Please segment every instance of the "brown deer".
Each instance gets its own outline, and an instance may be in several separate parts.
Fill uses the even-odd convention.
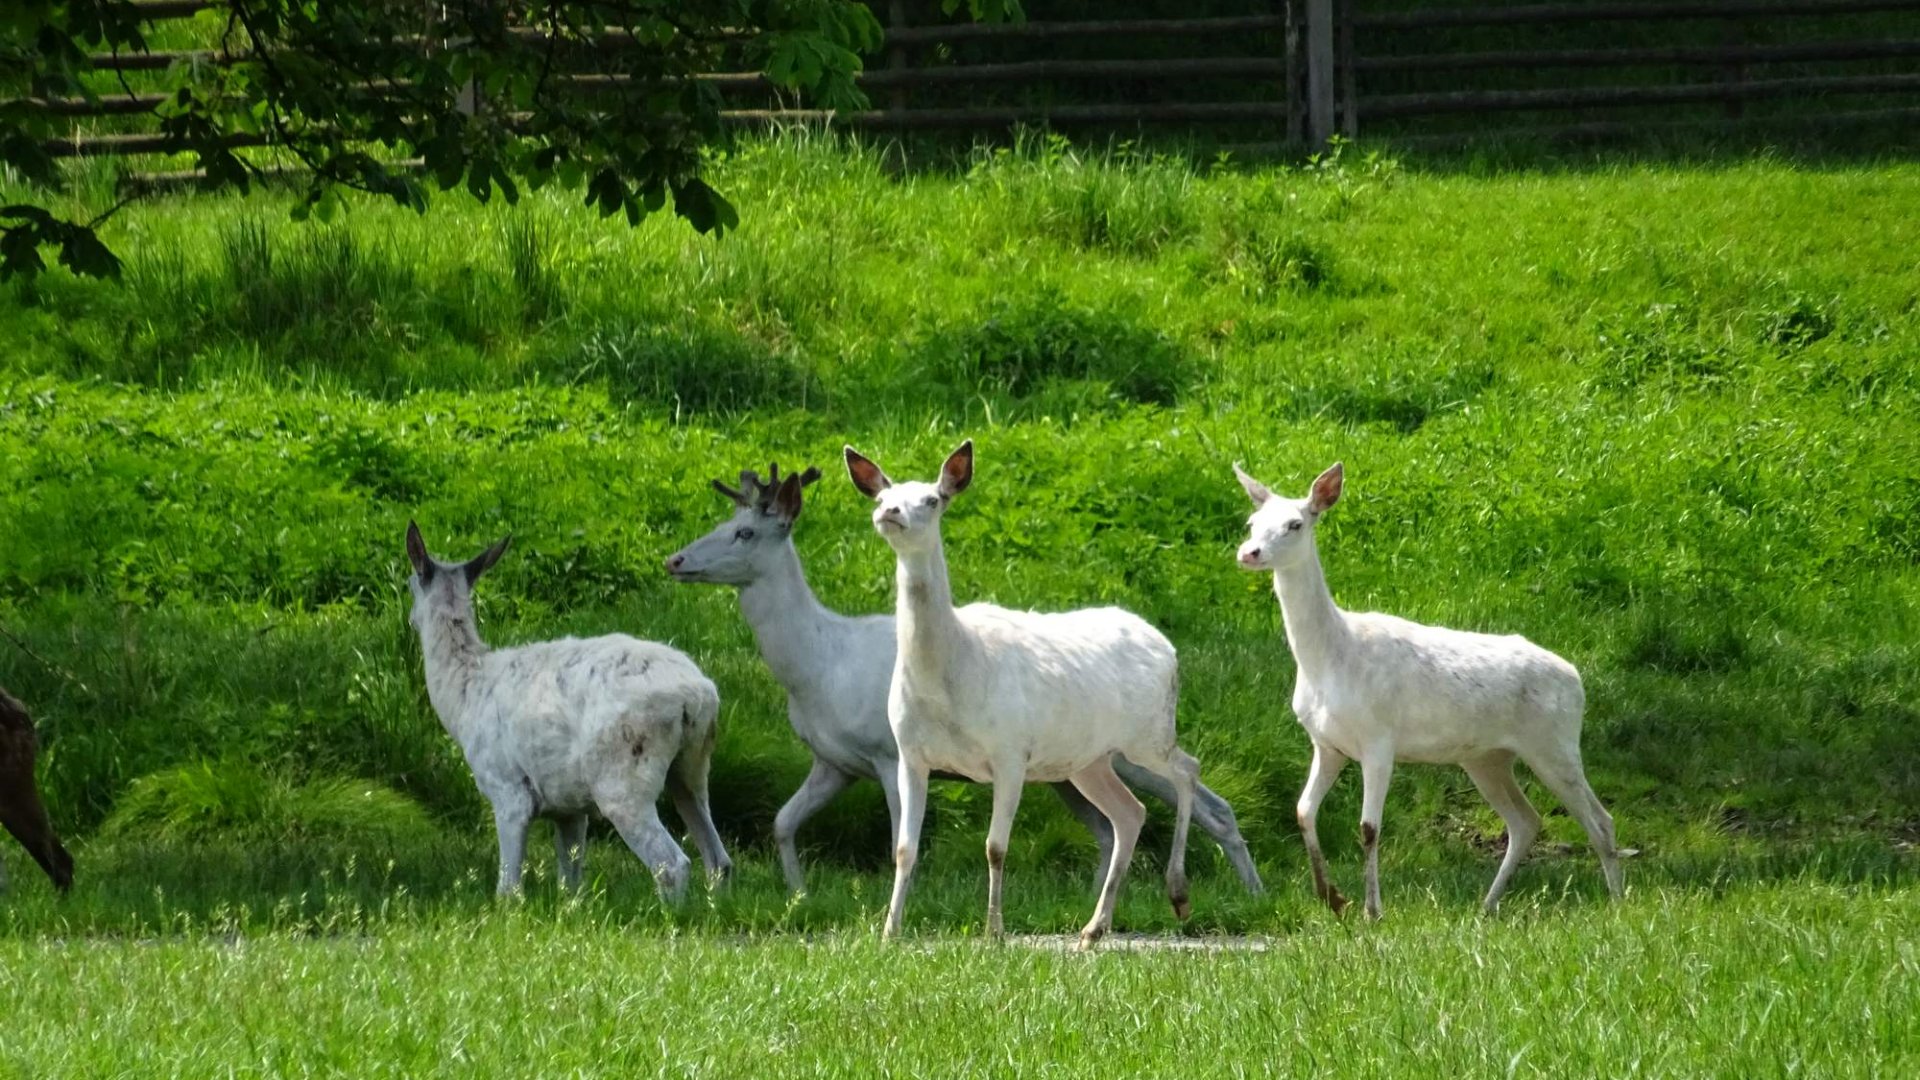
[[[54,832],[35,784],[37,742],[34,724],[22,704],[0,688],[0,824],[20,842],[63,894],[72,887],[73,861]],[[4,870],[0,868],[0,888],[4,887]]]

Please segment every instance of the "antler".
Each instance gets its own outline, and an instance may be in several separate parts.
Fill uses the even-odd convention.
[[[740,473],[738,488],[730,487],[718,479],[711,480],[711,486],[740,506],[753,506],[765,512],[772,509],[775,497],[782,483],[783,477],[776,462],[769,462],[768,478],[764,482],[754,470],[744,468]],[[803,488],[821,479],[823,474],[817,467],[809,466],[799,476],[799,483]]]
[[[759,496],[762,487],[757,475],[751,470],[742,470],[739,475],[738,488],[729,487],[719,479],[712,480],[711,485],[715,490],[729,498],[741,507],[751,505]]]

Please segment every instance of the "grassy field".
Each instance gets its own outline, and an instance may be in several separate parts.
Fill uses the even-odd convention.
[[[46,741],[42,777],[60,827],[77,838],[81,889],[57,904],[12,845],[0,849],[15,886],[0,914],[0,977],[25,1005],[0,1054],[14,1071],[568,1070],[948,1072],[998,1061],[1070,1072],[1442,1067],[1512,1072],[1893,1074],[1913,1059],[1920,698],[1920,170],[1907,163],[1752,161],[1499,171],[1420,168],[1353,148],[1303,167],[1224,167],[1040,141],[937,168],[811,135],[748,145],[716,169],[744,227],[718,244],[663,220],[631,230],[544,195],[509,210],[448,198],[424,219],[365,203],[332,227],[288,224],[279,197],[170,199],[131,207],[108,230],[130,263],[124,286],[51,278],[0,290],[0,617],[0,681],[35,709]],[[986,799],[967,786],[937,788],[911,949],[883,954],[870,938],[884,896],[885,810],[872,784],[851,790],[802,834],[814,891],[785,898],[767,852],[771,819],[807,766],[730,595],[666,580],[659,560],[721,519],[707,480],[769,461],[829,467],[795,535],[817,592],[847,612],[891,606],[891,559],[834,459],[850,440],[900,476],[924,476],[965,435],[978,444],[977,482],[947,520],[956,595],[1042,609],[1120,602],[1164,628],[1183,655],[1183,740],[1235,808],[1274,893],[1245,898],[1198,842],[1195,935],[1257,935],[1266,949],[1081,957],[977,944]],[[1294,494],[1336,457],[1349,478],[1320,542],[1342,604],[1531,638],[1573,659],[1588,683],[1588,771],[1631,847],[1629,902],[1610,907],[1577,827],[1557,811],[1497,924],[1470,914],[1494,867],[1500,824],[1457,770],[1403,768],[1386,811],[1386,925],[1335,922],[1312,908],[1291,811],[1308,753],[1287,706],[1293,677],[1269,583],[1232,566],[1247,510],[1229,461]],[[493,908],[488,825],[461,760],[427,707],[405,609],[403,527],[413,516],[441,555],[463,557],[510,530],[516,546],[480,588],[481,631],[497,644],[616,629],[675,642],[713,675],[725,700],[713,801],[744,871],[730,893],[665,912],[621,853],[597,846],[592,897],[564,905],[542,876],[522,911]],[[1008,925],[1023,935],[1074,931],[1090,909],[1091,843],[1049,798],[1025,802],[1009,864]],[[1119,924],[1155,936],[1176,930],[1153,878],[1168,824],[1157,808]],[[1357,882],[1357,779],[1330,798],[1321,826],[1342,881]]]
[[[1058,1075],[1402,1075],[1414,1068],[1471,1076],[1882,1076],[1907,1074],[1920,1060],[1920,916],[1911,887],[1833,879],[1834,864],[1815,863],[1638,887],[1629,903],[1610,905],[1582,891],[1518,900],[1495,922],[1469,914],[1475,881],[1445,870],[1377,927],[1308,910],[1296,889],[1259,906],[1261,932],[1249,938],[1123,939],[1092,955],[1070,952],[1064,938],[1018,936],[999,946],[940,932],[887,947],[865,926],[811,920],[754,908],[742,893],[779,906],[776,875],[750,876],[712,910],[675,919],[616,912],[607,895],[556,907],[541,889],[520,909],[356,887],[352,871],[335,874],[312,913],[277,915],[242,935],[233,919],[116,934],[0,935],[0,971],[11,1005],[0,1070],[19,1075],[713,1075],[960,1075],[987,1071]],[[1013,877],[1022,903],[1088,899],[1086,886]],[[926,898],[939,909],[961,900],[950,876]],[[828,882],[821,903],[845,906],[851,879]],[[175,874],[195,856],[180,851],[159,872]],[[873,880],[864,905],[875,909],[885,894]],[[475,897],[484,867],[457,891]]]

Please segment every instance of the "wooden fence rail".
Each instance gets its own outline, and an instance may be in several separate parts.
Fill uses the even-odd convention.
[[[1920,58],[1920,0],[1683,0],[1366,11],[1366,0],[1279,0],[1273,13],[1216,17],[910,25],[910,15],[930,15],[931,4],[890,0],[881,64],[858,75],[860,86],[884,93],[884,107],[834,114],[784,100],[762,73],[743,71],[694,76],[730,96],[723,117],[734,123],[827,122],[885,130],[951,129],[989,131],[1027,122],[1069,125],[1226,124],[1316,145],[1338,132],[1357,136],[1364,121],[1391,121],[1396,134],[1417,139],[1424,133],[1404,122],[1448,114],[1576,113],[1551,129],[1578,135],[1641,123],[1588,119],[1590,111],[1724,105],[1723,119],[1740,119],[1746,101],[1795,99],[1818,103],[1843,97],[1885,99],[1864,113],[1899,117],[1920,106],[1920,70],[1886,70]],[[1908,37],[1853,35],[1749,42],[1732,28],[1716,42],[1608,48],[1512,48],[1450,52],[1404,50],[1424,30],[1716,21],[1730,28],[1765,23],[1772,39],[1800,19],[1836,20],[1900,12],[1918,16]],[[954,88],[1015,88],[1104,82],[1121,89],[1144,83],[1173,84],[1151,100],[1027,104],[954,101]],[[1123,50],[1138,40],[1192,42],[1191,55],[1132,58],[975,59],[1004,43],[1028,47],[1102,40]],[[127,117],[153,113],[168,97],[150,85],[91,98],[31,99],[29,103],[61,118]],[[156,72],[191,64],[227,65],[246,57],[216,49],[186,49],[94,56],[94,68],[123,73]],[[57,155],[151,154],[173,149],[165,135],[134,132],[92,135],[78,130],[45,146]],[[1522,89],[1457,85],[1477,73],[1504,75],[1556,70],[1612,71],[1607,85],[1560,85]],[[553,87],[586,95],[625,84],[630,77],[603,69],[556,73]],[[222,0],[147,0],[136,5],[150,23],[224,8]],[[587,67],[631,44],[630,35],[613,30],[579,44]],[[1424,92],[1403,89],[1406,80],[1425,74],[1454,78],[1455,86]],[[1218,93],[1242,92],[1236,100],[1177,100],[1183,83]],[[538,26],[513,30],[533,42],[547,40]],[[1665,70],[1634,76],[1635,69],[1678,69],[1689,77],[1675,82]],[[244,136],[234,146],[261,145],[258,137]]]
[[[917,46],[997,39],[1041,40],[1105,37],[1225,36],[1282,30],[1285,24],[1285,16],[1230,16],[1192,19],[1156,19],[978,24],[973,23],[892,29],[886,33],[888,45]]]
[[[1721,65],[1731,63],[1764,63],[1834,61],[1920,57],[1920,39],[1914,40],[1852,40],[1780,45],[1737,45],[1654,47],[1595,50],[1517,50],[1471,53],[1390,55],[1357,58],[1355,67],[1364,72],[1491,69],[1521,69],[1537,67],[1620,67],[1666,65]]]
[[[1356,15],[1355,25],[1362,29],[1415,29],[1543,23],[1575,24],[1596,21],[1634,21],[1724,19],[1757,19],[1781,17],[1828,16],[1914,10],[1916,5],[1909,0],[1708,0],[1679,2],[1599,4],[1552,4],[1471,9],[1437,9]]]
[[[1778,97],[1805,93],[1854,94],[1920,91],[1920,74],[1874,76],[1789,78],[1695,85],[1604,87],[1563,90],[1517,91],[1473,91],[1393,96],[1363,99],[1367,116],[1389,117],[1445,113],[1630,106],[1695,102],[1718,102],[1730,97],[1747,98]]]

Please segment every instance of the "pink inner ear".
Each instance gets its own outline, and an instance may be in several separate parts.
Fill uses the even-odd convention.
[[[1323,511],[1335,503],[1340,497],[1343,481],[1343,474],[1335,472],[1328,474],[1324,474],[1315,481],[1312,490],[1311,506],[1316,512]]]
[[[849,448],[847,462],[850,476],[857,488],[870,497],[878,497],[879,492],[891,486],[891,482],[886,478],[882,470],[873,462]]]
[[[946,492],[955,493],[965,489],[970,483],[972,470],[972,444],[968,442],[948,458],[942,466],[940,487]]]

